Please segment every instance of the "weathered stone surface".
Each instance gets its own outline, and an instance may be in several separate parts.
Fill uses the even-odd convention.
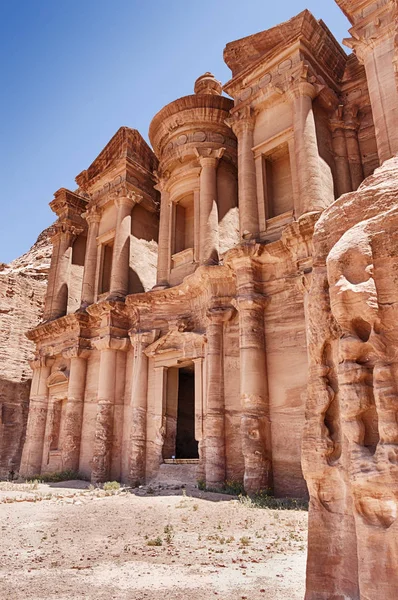
[[[17,471],[19,467],[28,413],[31,372],[29,360],[33,358],[34,344],[26,338],[26,331],[37,325],[42,315],[52,248],[49,237],[49,230],[44,230],[33,247],[25,254],[7,265],[3,263],[0,267],[0,476],[8,475],[9,471]]]
[[[325,211],[316,225],[314,239],[314,269],[308,309],[310,370],[309,393],[303,451],[303,466],[311,497],[306,599],[351,598],[380,598],[392,600],[398,596],[396,565],[398,558],[398,478],[397,369],[398,335],[397,328],[398,288],[397,283],[398,157],[387,162],[362,184],[357,192],[343,196]]]

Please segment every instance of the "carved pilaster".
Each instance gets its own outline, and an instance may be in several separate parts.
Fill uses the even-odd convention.
[[[223,147],[216,150],[208,148],[196,148],[196,154],[201,165],[200,180],[200,260],[201,264],[216,265],[219,263],[219,242],[218,219],[217,186],[217,166],[225,150]]]
[[[235,309],[231,306],[214,306],[207,311],[207,325],[206,329],[207,345],[206,361],[207,365],[207,378],[205,428],[205,476],[207,485],[213,487],[221,487],[225,481],[226,473],[225,442],[225,409],[223,363],[223,334],[224,324],[235,314]]]
[[[230,126],[237,137],[238,141],[238,189],[239,205],[240,227],[240,234],[243,239],[251,239],[257,237],[259,230],[259,219],[257,201],[257,186],[255,162],[254,155],[252,149],[254,145],[253,134],[255,125],[256,113],[249,105],[243,108],[232,112],[232,116],[226,120],[226,124]]]

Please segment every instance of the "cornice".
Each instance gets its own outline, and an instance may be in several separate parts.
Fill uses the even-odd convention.
[[[27,332],[26,335],[28,339],[36,343],[51,339],[60,335],[68,331],[79,333],[81,329],[89,326],[89,315],[83,312],[73,313],[62,317],[55,320],[42,323],[35,328]]]

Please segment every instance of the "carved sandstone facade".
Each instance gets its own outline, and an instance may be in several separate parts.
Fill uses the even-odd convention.
[[[37,344],[28,425],[21,467],[24,476],[69,468],[79,470],[97,482],[113,479],[134,483],[155,477],[163,461],[172,458],[198,459],[197,478],[216,488],[226,480],[241,480],[248,492],[269,488],[284,496],[305,496],[306,487],[301,468],[301,444],[307,398],[308,351],[306,337],[310,306],[308,294],[312,269],[314,227],[322,212],[342,194],[354,191],[385,157],[383,130],[374,130],[373,92],[368,85],[367,70],[354,54],[347,56],[324,24],[305,11],[285,24],[227,45],[223,56],[233,75],[223,89],[232,99],[221,95],[222,87],[209,72],[196,80],[194,93],[166,105],[152,120],[149,133],[153,152],[136,131],[122,127],[90,167],[77,177],[77,191],[58,190],[51,205],[58,216],[44,321],[28,335]]]

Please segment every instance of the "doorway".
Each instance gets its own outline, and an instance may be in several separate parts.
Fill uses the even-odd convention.
[[[194,364],[178,369],[178,401],[177,420],[176,443],[176,459],[189,459],[198,458],[198,443],[195,439],[195,397]]]
[[[166,421],[166,433],[163,448],[163,459],[196,459],[199,457],[198,450],[198,443],[195,439],[195,386],[194,363],[186,363],[181,367],[173,367],[168,369],[167,380]]]

